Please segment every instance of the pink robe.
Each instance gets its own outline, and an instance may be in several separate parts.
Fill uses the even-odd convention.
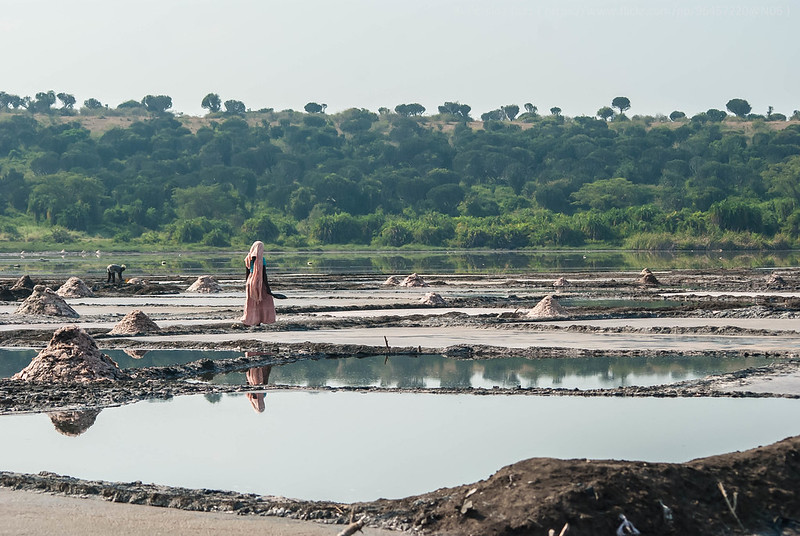
[[[252,246],[245,260],[245,264],[250,272],[247,278],[246,287],[246,301],[243,315],[240,320],[244,325],[251,326],[274,323],[276,320],[276,316],[273,298],[264,287],[263,280],[264,269],[263,260],[264,244],[258,240]],[[250,266],[251,260],[254,256],[256,260],[254,266]]]

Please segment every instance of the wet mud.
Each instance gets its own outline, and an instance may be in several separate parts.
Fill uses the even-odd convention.
[[[505,332],[616,336],[641,333],[656,339],[682,335],[788,341],[778,346],[716,349],[690,345],[679,350],[682,355],[719,357],[762,356],[777,359],[772,365],[659,386],[583,390],[548,388],[393,389],[389,388],[260,386],[258,390],[370,390],[489,396],[677,397],[800,397],[800,354],[794,346],[800,327],[770,321],[800,319],[800,270],[746,270],[670,271],[643,273],[561,273],[509,276],[418,275],[427,283],[424,291],[380,299],[387,288],[385,275],[282,275],[278,288],[313,297],[305,303],[278,303],[278,324],[248,328],[236,322],[240,309],[224,304],[199,311],[186,307],[156,307],[148,314],[160,327],[157,337],[109,333],[122,316],[104,311],[70,320],[0,313],[0,347],[45,348],[57,327],[74,321],[96,340],[99,348],[138,351],[154,349],[203,349],[248,351],[233,359],[203,359],[183,365],[125,370],[117,381],[47,383],[0,379],[0,415],[38,412],[87,412],[148,399],[166,399],[182,395],[253,391],[251,386],[203,382],[215,375],[292,362],[365,357],[437,354],[461,360],[521,357],[530,359],[605,356],[656,356],[676,353],[672,349],[639,347],[614,348],[538,345],[512,348],[501,344]],[[761,448],[676,464],[596,460],[530,459],[500,469],[488,479],[403,499],[351,504],[298,500],[215,490],[193,490],[144,484],[89,481],[48,473],[33,475],[0,472],[0,486],[102,497],[112,501],[251,515],[274,515],[344,524],[363,517],[368,525],[419,534],[546,534],[569,525],[569,534],[613,534],[625,516],[644,534],[800,534],[800,438],[795,437]],[[495,333],[498,344],[452,344],[439,347],[379,345],[344,344],[336,342],[274,342],[273,335],[291,332],[301,341],[303,333],[374,328],[415,329],[426,328]],[[135,285],[87,282],[97,298],[183,295],[196,278],[174,278]],[[568,316],[542,319],[526,315],[548,296],[561,303]],[[27,298],[24,291],[10,289],[16,281],[1,281],[0,291],[9,306]],[[339,292],[358,297],[337,303],[314,303],[313,296],[335,297]],[[432,290],[444,297],[445,305],[422,305],[419,299]],[[220,279],[221,293],[240,290],[241,282]],[[65,280],[45,277],[33,282],[56,290]],[[611,326],[591,323],[602,320],[630,321]],[[636,325],[636,319],[654,319],[650,326]],[[680,319],[694,319],[691,325],[676,325]],[[728,505],[735,493],[738,501],[734,509]],[[459,309],[441,314],[441,308]]]

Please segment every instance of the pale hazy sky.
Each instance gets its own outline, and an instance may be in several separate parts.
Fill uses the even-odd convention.
[[[725,109],[726,101],[736,97],[748,100],[756,113],[766,113],[768,105],[787,116],[800,107],[800,0],[729,0],[716,3],[682,0],[219,0],[0,0],[0,49],[5,50],[0,68],[0,90],[22,96],[50,90],[74,94],[79,105],[91,97],[111,106],[152,93],[172,96],[174,112],[204,116],[200,101],[209,92],[244,102],[248,108],[302,109],[307,102],[328,103],[328,113],[356,107],[373,110],[418,101],[432,114],[445,100],[470,104],[473,117],[502,105],[532,103],[543,113],[558,105],[566,116],[591,115],[620,95],[631,99],[630,114],[667,114],[676,109],[691,115],[712,108]]]

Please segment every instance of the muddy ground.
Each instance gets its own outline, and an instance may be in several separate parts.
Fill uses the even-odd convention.
[[[446,328],[454,331],[489,330],[502,343],[504,333],[539,333],[549,336],[600,334],[607,336],[642,334],[656,339],[677,335],[757,339],[765,341],[765,349],[755,346],[714,349],[701,344],[682,349],[682,354],[715,356],[762,355],[779,358],[775,365],[662,386],[588,390],[522,388],[413,390],[441,394],[470,392],[476,395],[660,397],[800,397],[800,361],[795,340],[800,336],[792,321],[800,318],[800,270],[672,271],[656,272],[647,280],[644,273],[587,273],[486,276],[423,275],[429,287],[380,296],[387,291],[383,276],[283,275],[277,281],[279,291],[307,295],[311,299],[278,301],[278,324],[247,328],[236,321],[241,310],[227,302],[207,308],[158,306],[150,316],[163,325],[158,337],[108,335],[121,314],[108,305],[89,310],[78,319],[19,315],[12,306],[25,298],[25,290],[10,290],[17,281],[0,279],[0,347],[45,347],[58,326],[82,323],[101,348],[137,349],[188,348],[248,350],[259,355],[127,371],[125,378],[117,382],[42,384],[0,379],[0,415],[23,412],[86,411],[149,399],[200,393],[250,391],[252,386],[186,382],[194,378],[288,361],[440,353],[455,359],[651,355],[674,352],[666,348],[551,346],[508,347],[501,344],[454,344],[437,347],[352,344],[336,342],[276,342],[278,335],[333,330]],[[503,468],[486,480],[403,499],[351,504],[303,501],[210,490],[191,490],[135,483],[90,482],[53,474],[23,475],[0,471],[0,486],[81,495],[97,495],[110,500],[206,511],[228,511],[246,515],[275,515],[343,524],[363,516],[370,526],[422,534],[546,534],[569,525],[569,534],[615,534],[622,513],[644,534],[800,534],[800,436],[765,447],[677,464],[597,460],[529,459]],[[98,298],[183,296],[195,277],[174,277],[167,281],[149,280],[141,284],[109,285],[102,281],[86,281]],[[571,302],[568,319],[530,318],[524,315],[548,295]],[[452,311],[441,315],[441,307],[419,306],[421,292],[438,292]],[[54,290],[67,278],[44,278],[33,280]],[[222,282],[223,291],[241,291],[241,281]],[[358,297],[337,303],[313,297],[335,298],[339,293]],[[569,286],[554,289],[551,284],[563,275]],[[309,388],[263,386],[265,390]],[[614,325],[597,324],[601,321],[619,321]],[[374,388],[335,388],[363,391]]]

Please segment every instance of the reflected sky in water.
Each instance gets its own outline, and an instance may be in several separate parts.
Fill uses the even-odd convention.
[[[769,444],[800,433],[800,420],[791,417],[800,410],[799,400],[711,398],[610,398],[447,395],[426,394],[270,391],[264,395],[264,412],[257,412],[246,395],[186,396],[167,401],[147,402],[107,409],[83,419],[90,425],[69,435],[56,428],[56,420],[46,414],[0,416],[0,458],[3,470],[33,473],[46,470],[81,478],[154,483],[195,488],[223,489],[316,500],[357,501],[401,497],[487,478],[502,466],[532,457],[619,459],[676,462]]]

